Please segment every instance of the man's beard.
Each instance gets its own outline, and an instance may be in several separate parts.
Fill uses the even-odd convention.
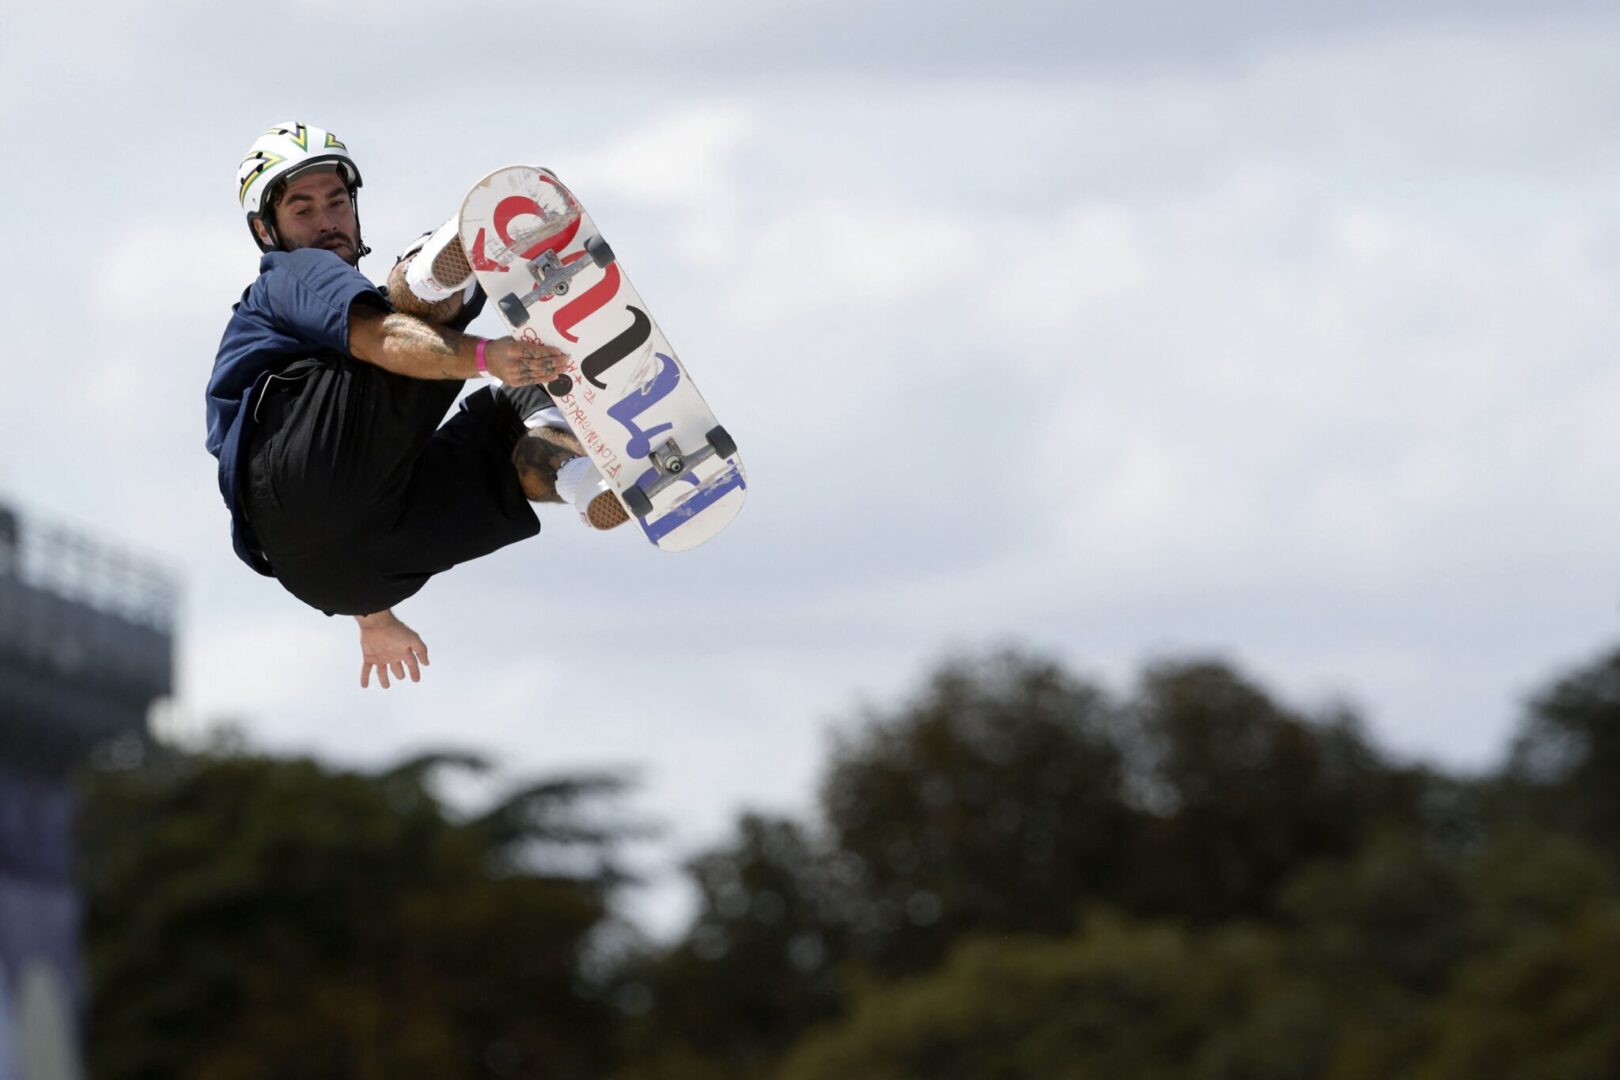
[[[305,246],[332,251],[352,266],[358,266],[360,256],[359,247],[354,238],[344,233],[328,233]]]

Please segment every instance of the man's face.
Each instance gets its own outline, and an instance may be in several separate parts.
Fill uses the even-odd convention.
[[[302,175],[289,182],[274,211],[276,227],[286,251],[315,247],[332,250],[352,266],[359,262],[358,227],[355,207],[343,177],[337,172],[322,171]]]

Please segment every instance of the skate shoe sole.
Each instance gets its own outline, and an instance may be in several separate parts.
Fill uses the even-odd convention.
[[[474,273],[459,242],[453,242],[446,245],[435,257],[431,267],[433,277],[440,282],[460,283],[460,287],[464,287],[471,279]]]
[[[597,495],[588,505],[584,516],[587,523],[593,528],[601,530],[609,529],[619,526],[628,520],[629,515],[615,495],[608,490]]]

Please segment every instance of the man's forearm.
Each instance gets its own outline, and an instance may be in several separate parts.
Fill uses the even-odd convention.
[[[369,307],[356,306],[349,315],[349,352],[358,359],[408,377],[428,380],[469,379],[479,374],[478,351],[480,339],[406,314],[389,313]],[[484,354],[487,373],[507,386],[527,386],[551,381],[566,370],[569,358],[560,350],[537,341],[517,341],[511,338],[488,340]]]
[[[350,319],[350,351],[356,358],[407,377],[428,380],[469,379],[477,374],[476,349],[478,339],[443,326],[434,325],[408,314],[355,311]]]

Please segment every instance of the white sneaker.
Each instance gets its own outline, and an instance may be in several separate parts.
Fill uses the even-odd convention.
[[[600,530],[614,528],[628,520],[628,513],[600,473],[586,457],[575,457],[563,464],[557,474],[556,488],[563,501],[572,504],[589,527]]]
[[[418,241],[405,254],[415,256],[406,270],[405,280],[414,295],[429,303],[440,302],[459,292],[470,298],[473,282],[473,272],[460,242],[458,218],[452,218],[430,235]]]

